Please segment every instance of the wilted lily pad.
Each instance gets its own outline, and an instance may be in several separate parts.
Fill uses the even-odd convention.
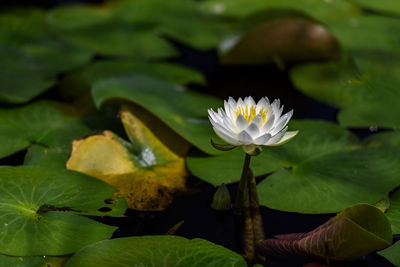
[[[135,116],[141,111],[137,108],[123,106],[120,115],[130,142],[126,141],[109,131],[103,131],[102,133],[74,141],[72,153],[67,163],[67,168],[84,173],[105,181],[119,189],[117,196],[125,197],[130,208],[142,210],[161,210],[166,208],[171,202],[175,193],[185,191],[186,187],[185,182],[186,172],[184,159],[180,156],[188,150],[188,144],[170,131],[160,130],[157,123],[154,119]]]
[[[143,107],[158,117],[170,127],[189,142],[205,152],[211,154],[221,153],[210,145],[210,137],[216,138],[209,121],[207,117],[207,110],[210,108],[217,108],[221,106],[223,102],[213,97],[199,94],[145,75],[131,75],[101,80],[93,84],[92,91],[95,104],[99,107],[106,101],[112,99],[119,99],[131,101]]]
[[[333,260],[347,261],[357,259],[364,255],[390,246],[392,242],[392,234],[389,222],[384,214],[378,209],[373,206],[364,204],[357,204],[346,209],[324,224],[312,231],[307,233],[291,234],[277,236],[277,239],[268,239],[259,243],[259,247],[262,252],[266,254],[298,254],[314,258],[325,259],[328,257]]]
[[[47,146],[55,146],[70,145],[73,139],[82,136],[86,135],[92,131],[80,120],[76,113],[70,106],[55,102],[47,101],[40,101],[22,107],[3,109],[0,110],[0,157],[4,157],[27,147],[31,144],[35,143]]]
[[[339,50],[335,37],[324,27],[309,20],[302,18],[287,18],[285,19],[278,19],[271,22],[262,24],[248,32],[238,40],[234,46],[223,56],[222,61],[225,64],[263,64],[275,61],[278,65],[288,61],[297,61],[336,58]]]
[[[360,144],[355,136],[348,131],[334,124],[320,121],[303,120],[305,121],[291,121],[289,128],[299,130],[298,136],[286,144],[278,147],[265,147],[260,155],[252,158],[252,167],[257,175],[275,172],[262,181],[257,186],[261,205],[280,210],[307,213],[327,213],[339,211],[350,205],[361,202],[374,204],[390,191],[400,184],[397,174],[400,170],[398,149],[382,147],[365,147]],[[199,157],[195,155],[188,156],[188,168],[193,174],[206,181],[214,184],[238,181],[243,162],[244,152],[225,152],[215,157]]]
[[[122,216],[126,208],[124,200],[113,197],[113,194],[116,190],[107,184],[97,180],[74,172],[63,170],[53,170],[25,166],[21,167],[0,167],[0,193],[1,224],[0,233],[2,237],[0,241],[0,253],[15,256],[50,255],[63,255],[72,253],[84,246],[110,237],[115,228],[97,222],[81,215],[111,215]],[[105,206],[108,211],[98,211]]]
[[[139,237],[120,238],[96,243],[81,250],[77,253],[67,262],[66,267],[83,266],[89,267],[99,266],[110,267],[122,265],[130,265],[133,263],[143,266],[175,266],[179,267],[190,266],[214,266],[229,267],[227,266],[243,267],[247,265],[243,258],[234,252],[223,247],[202,239],[194,239],[190,240],[176,236],[143,236]]]

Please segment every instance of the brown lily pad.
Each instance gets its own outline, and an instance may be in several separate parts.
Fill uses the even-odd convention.
[[[110,131],[104,131],[98,134],[74,141],[71,155],[67,163],[67,168],[84,173],[102,180],[116,187],[119,191],[116,196],[125,198],[129,208],[140,210],[163,210],[171,203],[175,194],[186,191],[186,179],[187,173],[184,159],[181,155],[185,153],[188,147],[187,143],[171,131],[166,130],[155,120],[141,114],[140,117],[135,115],[141,112],[137,107],[123,106],[120,113],[121,119],[130,141],[126,141]],[[153,127],[148,127],[150,120]],[[159,138],[162,134],[164,138]]]
[[[276,236],[276,239],[266,239],[258,244],[259,251],[265,254],[285,255],[290,254],[307,256],[312,258],[321,259],[330,259],[340,261],[349,261],[354,260],[368,253],[383,249],[391,245],[392,241],[392,233],[390,224],[384,213],[379,209],[371,205],[365,204],[358,204],[349,207],[334,217],[324,224],[312,231],[307,233],[289,234]]]

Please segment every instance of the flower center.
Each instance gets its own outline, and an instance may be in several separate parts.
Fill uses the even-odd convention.
[[[268,110],[265,110],[264,107],[261,108],[257,114],[257,109],[255,105],[251,105],[249,108],[249,105],[244,106],[238,106],[236,109],[236,117],[237,117],[241,114],[247,121],[249,124],[258,114],[261,115],[263,122],[264,125],[265,123],[267,118]]]

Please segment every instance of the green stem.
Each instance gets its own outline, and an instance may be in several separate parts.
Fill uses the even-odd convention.
[[[244,198],[247,192],[245,192],[248,187],[247,186],[248,172],[249,174],[251,156],[249,154],[245,153],[245,159],[243,167],[240,181],[239,186],[237,190],[236,200],[235,201],[235,207],[234,214],[239,215],[242,213],[242,207],[244,202]]]

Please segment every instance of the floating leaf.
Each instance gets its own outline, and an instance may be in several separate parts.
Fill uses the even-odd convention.
[[[124,201],[113,197],[114,188],[100,181],[74,172],[63,170],[52,170],[41,168],[22,166],[20,167],[0,167],[0,207],[2,215],[0,219],[1,228],[0,253],[15,256],[50,255],[63,255],[72,253],[84,246],[110,237],[115,228],[100,223],[80,215],[99,215],[122,216],[127,206]],[[108,211],[98,211],[105,206]]]
[[[47,21],[52,31],[61,39],[71,44],[82,47],[99,54],[110,56],[126,56],[144,59],[149,58],[162,58],[176,56],[177,52],[169,43],[157,35],[151,28],[145,27],[136,27],[120,21],[112,16],[112,6],[89,6],[71,5],[69,6],[63,6],[53,9],[48,16]]]
[[[305,65],[294,68],[291,72],[291,77],[298,89],[309,96],[337,107],[341,108],[338,118],[341,125],[352,127],[366,127],[375,126],[395,128],[400,127],[400,120],[396,114],[400,111],[397,99],[399,94],[400,82],[399,76],[400,72],[400,66],[398,62],[398,56],[391,54],[374,53],[368,54],[363,53],[355,56],[353,60],[345,60],[341,62],[315,63]]]
[[[21,257],[11,256],[1,255],[0,253],[0,264],[1,266],[24,267],[62,267],[66,262],[68,258],[64,257],[53,257],[43,256]]]
[[[282,0],[278,1],[274,0],[209,0],[202,3],[202,8],[205,12],[221,16],[244,18],[254,13],[263,11],[268,9],[273,10],[293,10],[298,12],[302,12],[318,20],[335,19],[351,15],[360,13],[360,10],[354,5],[347,1],[341,0],[330,1],[310,0],[295,1],[287,0]]]
[[[387,212],[387,215],[390,222],[392,224],[392,228],[393,234],[400,234],[400,190],[396,190],[395,192],[390,195],[390,206]]]
[[[252,158],[251,167],[256,175],[273,173],[257,185],[261,205],[280,210],[305,213],[327,213],[339,211],[350,205],[361,202],[374,204],[385,195],[400,184],[397,174],[400,170],[398,149],[377,146],[373,147],[362,146],[354,135],[348,131],[334,124],[320,121],[303,120],[305,121],[292,121],[289,127],[299,130],[299,134],[294,140],[280,147],[265,147],[260,155]],[[213,184],[234,182],[239,180],[244,154],[234,151],[230,151],[214,157],[207,157],[196,155],[190,155],[187,160],[188,169],[197,177]]]
[[[388,248],[384,250],[377,252],[380,255],[384,257],[388,260],[394,265],[396,266],[400,266],[400,241],[399,241],[395,243],[395,244]]]
[[[207,157],[206,155],[193,152],[188,155],[187,160],[187,165],[190,172],[197,177],[215,186],[218,186],[224,183],[228,184],[236,182],[240,180],[245,154],[242,149],[236,149],[231,151],[225,152],[217,156],[211,157]],[[279,155],[275,155],[272,153],[261,152],[260,155],[252,157],[251,164],[251,168],[255,175],[262,175],[279,169],[286,164],[279,157]]]
[[[162,0],[132,1],[121,1],[119,5],[115,7],[114,16],[120,20],[124,21],[135,27],[142,27],[145,25],[166,36],[181,43],[192,47],[196,49],[203,50],[212,49],[216,47],[226,30],[225,24],[208,16],[205,16],[198,11],[198,3],[190,1],[172,0],[167,2]]]
[[[72,153],[67,163],[67,168],[93,176],[109,183],[120,190],[117,196],[125,197],[130,208],[142,210],[163,210],[171,203],[175,193],[186,191],[185,180],[186,172],[184,159],[178,155],[184,154],[188,147],[186,142],[181,139],[176,135],[170,134],[166,131],[158,128],[155,120],[149,117],[145,118],[136,116],[141,110],[123,106],[120,115],[130,142],[125,141],[110,131],[105,131],[100,134],[74,141]]]
[[[355,2],[354,3],[359,5],[364,8],[384,13],[400,15],[400,5],[398,1],[396,0],[382,0],[378,1],[370,0],[351,0],[351,2]]]
[[[40,101],[25,106],[0,110],[0,157],[4,157],[27,147],[34,142],[46,146],[59,146],[63,144],[70,145],[73,139],[82,136],[86,135],[92,131],[81,121],[74,110],[69,106],[55,102],[47,101]]]
[[[150,63],[135,61],[130,61],[116,60],[114,61],[99,61],[86,67],[85,70],[85,76],[91,84],[103,79],[112,78],[118,76],[123,76],[140,74],[152,76],[158,79],[163,80],[169,83],[177,84],[198,83],[205,83],[201,73],[194,70],[180,65],[169,63]]]
[[[334,58],[338,56],[338,45],[332,34],[324,27],[308,20],[303,18],[288,18],[284,19],[278,19],[271,22],[262,24],[248,32],[223,56],[222,63],[229,64],[264,64],[270,62],[274,62],[283,64],[288,61],[295,61],[310,60]]]
[[[259,249],[265,254],[279,254],[283,255],[292,254],[298,254],[315,258],[324,259],[328,258],[333,260],[346,261],[354,260],[364,255],[390,246],[392,242],[392,235],[390,225],[385,215],[378,209],[370,205],[364,204],[357,204],[346,209],[324,224],[312,231],[307,233],[282,235],[275,239],[268,239],[259,243]]]
[[[243,258],[239,255],[223,247],[202,239],[194,239],[190,240],[176,236],[142,236],[138,237],[120,238],[96,243],[81,250],[77,253],[67,262],[66,267],[83,266],[89,267],[94,266],[101,266],[108,267],[122,265],[130,265],[133,263],[143,266],[183,266],[193,266],[195,265],[208,267],[209,266],[233,266],[238,267],[247,265]]]
[[[112,78],[101,80],[93,84],[92,91],[95,103],[99,108],[106,100],[115,99],[121,99],[134,102],[151,112],[189,142],[205,152],[211,154],[221,153],[210,145],[210,138],[217,140],[207,117],[207,109],[220,107],[222,102],[213,97],[195,93],[162,81],[143,75],[130,75],[117,78]]]
[[[90,60],[92,53],[61,42],[50,36],[46,29],[45,20],[45,12],[41,9],[30,9],[16,9],[9,11],[0,13],[0,41],[2,45],[0,47],[0,57],[3,70],[0,76],[0,81],[2,85],[0,91],[0,101],[8,103],[23,103],[27,102],[51,87],[56,82],[57,74],[75,68],[84,64]]]
[[[374,15],[364,15],[362,16],[358,16],[346,17],[342,19],[334,20],[327,22],[327,26],[338,40],[344,50],[351,51],[361,50],[374,51],[400,52],[400,36],[392,33],[400,31],[400,19]],[[377,35],[371,35],[371,31],[377,33]]]

